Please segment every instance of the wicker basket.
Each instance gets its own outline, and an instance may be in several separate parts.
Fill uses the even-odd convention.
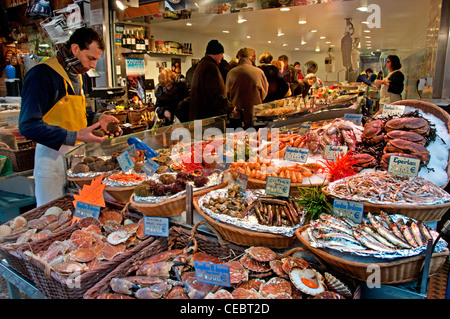
[[[337,257],[326,252],[321,249],[311,247],[304,233],[308,226],[306,225],[301,228],[296,230],[295,234],[300,241],[305,247],[323,260],[334,269],[348,276],[357,280],[364,281],[370,280],[371,276],[373,276],[373,272],[368,270],[368,266],[375,265],[379,267],[379,273],[376,274],[380,284],[397,284],[419,280],[423,267],[425,256],[421,255],[412,257],[402,258],[393,261],[380,263],[367,263],[350,261]],[[429,276],[434,275],[448,258],[450,252],[446,251],[447,252],[435,253],[432,255],[429,272]]]
[[[127,114],[128,118],[128,122],[131,124],[137,124],[140,122],[142,113],[146,109],[140,109],[136,110],[128,110]]]
[[[145,204],[139,203],[134,200],[134,194],[132,194],[127,205],[130,205],[141,212],[144,216],[159,217],[171,217],[181,215],[186,209],[186,194],[160,203],[154,204]],[[195,196],[201,196],[213,190],[223,188],[227,186],[228,182],[225,182],[218,185],[197,191],[192,194]]]
[[[45,239],[37,241],[22,247],[17,251],[18,255],[24,260],[27,268],[32,280],[39,291],[49,299],[82,299],[84,293],[123,262],[149,245],[155,240],[155,237],[149,237],[141,242],[133,248],[116,256],[110,260],[101,262],[98,266],[93,269],[86,272],[75,278],[69,278],[67,279],[56,272],[36,255],[40,252],[47,249],[54,241],[63,241],[69,238],[74,231],[81,228],[78,223],[70,227]],[[132,214],[123,216],[131,219],[136,222],[143,216],[139,214],[133,213]],[[25,251],[32,252],[31,256]]]
[[[116,112],[111,112],[110,114],[118,119],[120,123],[126,123],[127,121],[127,111],[114,111]]]
[[[444,122],[450,135],[450,115],[444,110],[438,106],[434,104],[428,102],[417,100],[400,100],[391,104],[398,105],[403,105],[422,110],[424,112],[433,115]],[[444,189],[449,182],[450,180],[450,165],[447,165],[447,183],[444,185],[438,185]],[[382,114],[382,109],[381,109],[373,116],[377,116]]]
[[[93,179],[98,178],[98,176],[94,177],[71,177],[67,176],[67,180],[75,183],[81,188],[85,185],[90,185]],[[103,178],[103,179],[111,175],[111,173],[104,173]]]
[[[120,204],[125,204],[129,201],[132,194],[136,186],[124,187],[116,187],[106,186],[104,190],[107,193],[113,198]]]
[[[264,246],[276,249],[283,249],[290,248],[296,240],[296,236],[289,237],[281,235],[248,230],[238,227],[217,221],[204,212],[200,207],[198,203],[198,196],[194,200],[194,206],[197,211],[214,229],[218,234],[218,236],[228,241],[239,245],[248,246]]]
[[[4,243],[0,243],[0,252],[8,263],[9,267],[17,272],[30,281],[31,281],[31,277],[26,266],[25,261],[21,257],[17,255],[16,251],[20,248],[29,244],[23,244],[19,246],[9,246]],[[70,209],[73,213],[74,209],[73,204],[74,197],[70,194],[64,195],[46,204],[39,207],[33,209],[25,213],[21,214],[27,221],[41,217],[46,212],[49,207],[55,206],[59,207],[64,210]],[[6,224],[7,225],[12,221],[8,221]],[[4,239],[7,240],[8,238]]]
[[[329,181],[325,180],[323,182],[319,183],[291,183],[290,188],[290,195],[293,196],[297,196],[298,194],[298,188],[301,187],[305,187],[318,186],[327,185]],[[247,184],[247,188],[250,189],[265,189],[266,185],[266,181],[256,179],[252,178],[249,178]]]
[[[34,161],[36,146],[35,142],[27,140],[25,141],[18,141],[18,150],[14,150],[4,143],[0,143],[0,155],[6,156],[10,160],[12,167],[14,171],[19,172],[34,169]]]
[[[425,223],[434,222],[440,221],[441,219],[450,207],[450,202],[434,205],[405,204],[376,204],[363,201],[364,207],[364,212],[378,213],[383,212],[390,214],[400,214],[414,219]],[[322,190],[329,199],[333,200],[338,197],[331,195],[325,186]]]
[[[109,283],[113,277],[123,277],[130,268],[135,265],[140,263],[150,257],[170,249],[182,249],[188,246],[193,235],[198,245],[198,250],[222,259],[227,259],[244,253],[244,248],[233,244],[221,242],[213,236],[197,233],[197,228],[202,222],[198,223],[190,230],[182,226],[171,226],[169,232],[169,237],[161,237],[124,262],[110,273],[84,294],[84,299],[104,299],[105,295],[111,292]]]

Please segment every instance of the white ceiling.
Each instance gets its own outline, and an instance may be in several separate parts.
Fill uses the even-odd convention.
[[[259,10],[248,12],[221,14],[204,14],[193,12],[191,19],[161,21],[155,18],[151,23],[158,23],[156,27],[177,31],[198,33],[214,38],[220,38],[248,43],[249,47],[262,45],[267,46],[269,40],[274,48],[290,51],[295,49],[305,51],[319,49],[326,52],[330,45],[334,45],[336,49],[340,49],[341,40],[344,35],[346,26],[346,18],[351,18],[354,28],[353,38],[359,38],[361,44],[360,51],[392,50],[405,51],[414,51],[424,47],[427,40],[430,9],[436,0],[374,0],[369,2],[373,4],[378,4],[380,8],[381,28],[370,28],[361,22],[366,21],[371,13],[358,11],[361,4],[359,0],[316,4],[290,7],[291,11],[283,12],[278,8]],[[238,17],[248,20],[242,24],[237,23]],[[367,49],[366,39],[371,41],[371,49]],[[297,23],[304,18],[308,23],[301,25]],[[284,33],[283,37],[276,35],[280,32]],[[315,33],[309,31],[315,29],[319,31]],[[230,33],[222,33],[223,29]],[[370,33],[365,33],[364,31],[369,29]],[[326,39],[319,39],[322,35]],[[307,43],[302,45],[302,40]],[[191,22],[191,26],[186,25]]]

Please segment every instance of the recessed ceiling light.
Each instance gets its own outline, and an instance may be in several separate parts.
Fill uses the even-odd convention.
[[[367,12],[368,10],[368,8],[366,7],[358,7],[356,10],[363,12]]]
[[[252,38],[250,37],[252,36],[247,36],[248,39]]]
[[[330,44],[330,47],[335,47],[335,45],[334,44]]]
[[[305,20],[299,20],[298,23],[301,24],[305,24],[308,22]]]
[[[369,30],[364,30],[363,32],[368,33],[372,32]]]
[[[318,30],[314,30],[316,29],[309,31],[314,33],[319,31]]]
[[[243,23],[247,21],[246,19],[241,18],[236,21],[239,23]]]
[[[230,33],[230,31],[226,30],[221,31],[224,33]]]
[[[290,8],[288,7],[282,7],[281,6],[280,11],[290,11]]]
[[[365,36],[366,39],[370,39],[372,37],[370,36]]]
[[[267,41],[269,44],[273,42],[269,40],[270,41]]]
[[[326,37],[325,36],[321,36],[320,39],[325,39]]]
[[[308,43],[304,41],[303,41],[302,40],[301,45],[304,45]]]
[[[187,26],[192,26],[192,23],[186,23]]]
[[[287,46],[289,45],[285,43],[284,42],[283,47]]]
[[[320,48],[316,48],[315,50],[316,52],[320,52]]]
[[[363,21],[360,23],[364,24],[368,24],[370,22],[366,21]]]
[[[276,35],[279,36],[283,36],[285,34],[282,32],[280,32]]]
[[[300,49],[298,48],[293,49],[297,51]]]

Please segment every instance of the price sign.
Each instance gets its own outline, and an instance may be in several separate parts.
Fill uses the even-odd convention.
[[[339,154],[343,154],[347,153],[348,149],[348,146],[342,146],[326,145],[324,149],[324,157],[329,160],[336,160],[336,155]]]
[[[345,113],[343,117],[344,120],[347,120],[354,123],[356,125],[361,125],[362,121],[363,114],[359,114]]]
[[[298,135],[305,135],[310,129],[312,125],[312,123],[303,123],[300,127],[299,132],[298,130]]]
[[[145,216],[144,219],[144,235],[155,236],[168,237],[169,235],[169,218],[157,217],[151,217]]]
[[[122,151],[124,152],[128,152],[131,157],[133,157],[137,156],[137,152],[135,144],[133,144],[129,146]]]
[[[124,151],[126,152],[122,152],[118,157],[117,155],[117,160],[121,168],[124,173],[129,171],[134,168],[135,164],[131,157],[129,153],[129,152]]]
[[[405,106],[403,105],[384,104],[383,107],[382,112],[382,116],[399,116],[403,115],[405,110]]]
[[[362,223],[364,210],[364,204],[359,202],[350,201],[337,199],[334,199],[333,204],[333,214],[347,218],[357,223]]]
[[[218,285],[227,287],[231,287],[230,280],[230,269],[227,265],[211,263],[207,262],[195,261],[194,263],[196,279],[199,282],[215,285]]]
[[[156,172],[160,165],[152,160],[151,159],[147,159],[141,169],[143,172],[150,176],[154,174]]]
[[[100,212],[101,207],[96,205],[91,204],[82,202],[81,201],[77,201],[73,217],[78,219],[82,219],[88,217],[93,217],[97,219],[99,218]]]
[[[239,172],[238,175],[238,180],[237,178],[236,183],[239,187],[239,190],[240,192],[245,194],[246,192],[248,180],[249,176],[245,174]]]
[[[388,166],[388,172],[392,174],[413,177],[417,176],[420,169],[420,160],[415,158],[404,157],[404,156],[391,155]]]
[[[286,149],[283,159],[301,163],[306,163],[309,153],[309,149],[305,148],[301,148],[288,146]]]
[[[284,197],[289,197],[290,191],[290,189],[291,179],[287,178],[268,176],[266,182],[265,192],[268,196],[269,195]]]

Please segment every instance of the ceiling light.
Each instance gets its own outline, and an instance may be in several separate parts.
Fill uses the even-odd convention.
[[[269,40],[270,41],[267,41],[269,44],[273,42]]]
[[[248,35],[247,38],[248,39],[250,39],[252,37]]]
[[[298,23],[301,24],[305,24],[308,22],[305,20],[299,20]]]
[[[124,10],[125,8],[124,4],[119,0],[116,0],[116,4],[117,6],[120,10]]]
[[[311,30],[310,32],[314,33],[319,31],[317,30],[313,29],[315,30]]]
[[[298,48],[293,49],[297,51],[300,49]]]
[[[325,39],[326,37],[325,36],[321,36],[320,39]]]
[[[315,50],[316,52],[320,52],[320,48],[316,48]]]
[[[284,47],[288,45],[289,44],[284,43],[283,46]]]
[[[239,23],[243,23],[247,21],[246,19],[240,18],[236,21]]]
[[[230,33],[230,31],[226,30],[221,31],[224,33]]]
[[[335,47],[335,45],[334,44],[330,44],[330,47]]]
[[[288,7],[282,7],[281,6],[280,11],[290,11],[290,8]]]
[[[372,32],[369,30],[364,30],[363,32],[368,33]]]
[[[328,44],[332,43],[329,41],[324,42],[327,44]]]
[[[304,41],[303,41],[302,40],[301,45],[304,45],[308,43]]]
[[[358,7],[356,10],[363,12],[367,12],[368,10],[368,8],[366,7]]]
[[[366,39],[370,39],[372,37],[370,36],[365,36]]]
[[[276,35],[279,36],[283,36],[285,34],[281,32],[280,32]]]
[[[192,26],[192,23],[186,23],[187,26]]]
[[[370,22],[366,21],[363,21],[360,23],[364,24],[368,24]]]

